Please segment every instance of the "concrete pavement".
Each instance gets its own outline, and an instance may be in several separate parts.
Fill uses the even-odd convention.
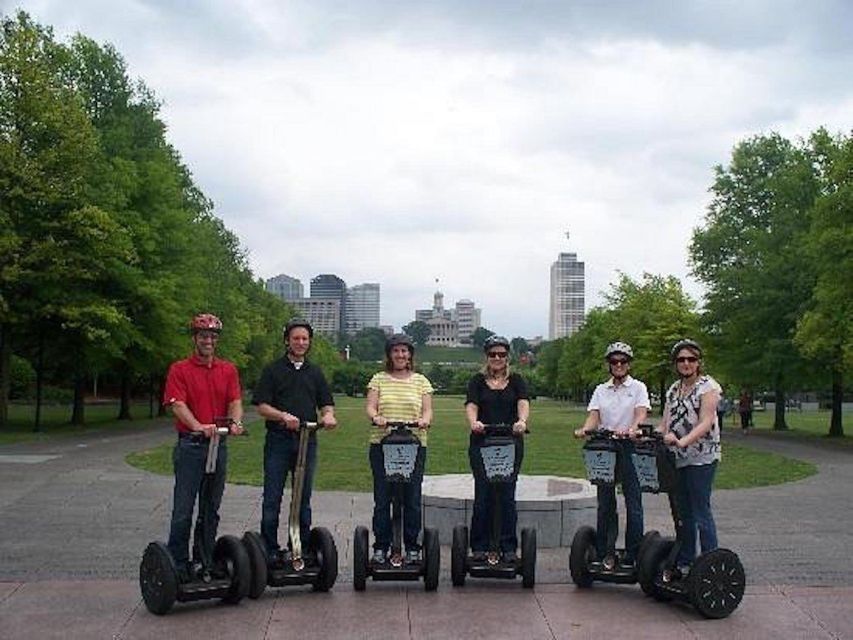
[[[367,593],[355,594],[351,588],[350,541],[355,524],[369,524],[372,501],[369,495],[332,492],[314,494],[315,523],[332,529],[340,554],[340,580],[331,594],[315,594],[305,590],[268,591],[261,599],[230,607],[209,602],[178,606],[163,619],[149,614],[141,603],[136,577],[140,553],[149,540],[166,537],[172,479],[144,473],[125,464],[124,455],[174,438],[165,424],[122,434],[101,434],[0,448],[0,638],[62,638],[229,637],[238,633],[245,638],[314,637],[482,637],[581,638],[624,633],[637,638],[665,633],[672,637],[774,637],[832,638],[853,637],[853,586],[847,558],[853,539],[853,503],[848,496],[853,477],[853,451],[750,435],[746,443],[819,463],[821,473],[803,481],[776,487],[714,493],[715,509],[722,544],[738,551],[748,572],[747,594],[739,610],[726,621],[704,621],[688,607],[655,603],[634,586],[599,585],[582,591],[569,584],[566,549],[540,550],[536,589],[530,592],[515,583],[471,581],[461,590],[449,584],[449,549],[443,549],[442,579],[438,593],[425,594],[419,584],[368,583]],[[238,534],[248,528],[258,528],[260,488],[228,485],[219,531]],[[646,496],[646,528],[672,529],[663,497]]]

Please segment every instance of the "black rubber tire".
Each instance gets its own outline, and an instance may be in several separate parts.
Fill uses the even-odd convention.
[[[433,528],[425,528],[423,532],[423,551],[424,573],[424,585],[425,591],[431,592],[436,590],[439,582],[440,566],[440,550],[438,529]]]
[[[537,540],[536,529],[532,528],[524,528],[521,532],[521,562],[522,584],[524,588],[531,589],[535,586],[536,563],[537,557]]]
[[[252,576],[250,582],[249,590],[247,595],[251,599],[258,599],[263,593],[267,585],[268,575],[268,562],[264,544],[262,538],[258,533],[251,531],[246,531],[243,536],[242,541],[246,549],[249,559]]]
[[[650,530],[644,534],[639,544],[635,561],[635,565],[638,569],[643,559],[644,554],[647,550],[651,541],[660,538],[660,533],[656,530]]]
[[[581,588],[590,588],[593,583],[593,577],[589,570],[589,565],[596,557],[595,542],[596,530],[589,526],[581,526],[574,535],[570,550],[569,561],[569,570],[571,578],[575,585]]]
[[[369,532],[367,528],[363,526],[357,526],[354,532],[353,543],[353,586],[355,591],[364,591],[366,587],[366,583],[369,567]]]
[[[309,550],[315,554],[319,567],[319,573],[312,586],[314,591],[327,592],[334,586],[338,573],[338,556],[335,541],[330,531],[324,527],[316,527],[311,529],[309,536]]]
[[[160,542],[152,542],[145,549],[140,565],[140,571],[139,576],[141,593],[147,609],[155,615],[163,615],[171,609],[177,597],[178,577],[174,561],[165,545]]]
[[[461,587],[465,585],[467,570],[466,564],[468,548],[468,527],[461,525],[457,525],[453,530],[451,553],[451,578],[453,586],[457,587]]]
[[[700,556],[694,563],[687,578],[688,584],[687,590],[691,602],[700,614],[707,618],[718,619],[727,617],[740,605],[745,589],[745,572],[737,554],[727,549],[717,549]]]
[[[644,593],[653,597],[659,601],[668,601],[672,599],[669,594],[660,590],[655,583],[663,571],[665,563],[675,543],[675,539],[671,538],[658,536],[649,540],[638,564],[638,581]]]
[[[231,535],[223,535],[216,541],[213,551],[213,564],[224,568],[232,581],[228,592],[221,600],[228,604],[237,604],[248,595],[252,579],[251,563],[246,549],[241,540]]]

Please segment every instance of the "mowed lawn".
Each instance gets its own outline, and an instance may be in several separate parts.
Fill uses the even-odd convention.
[[[315,489],[371,492],[372,483],[367,457],[367,444],[370,427],[364,412],[364,399],[338,396],[336,400],[339,426],[335,431],[319,433],[319,458]],[[555,475],[571,477],[584,477],[580,442],[572,437],[572,431],[582,423],[585,414],[582,408],[547,399],[533,400],[529,425],[531,432],[526,438],[522,473],[536,475]],[[723,458],[715,483],[716,488],[737,488],[770,485],[801,479],[816,472],[815,465],[773,454],[758,452],[736,444],[724,431]],[[467,454],[468,430],[461,396],[436,396],[434,422],[430,432],[426,474],[470,473]],[[228,480],[235,483],[261,485],[263,481],[263,447],[265,431],[262,421],[247,425],[251,435],[246,438],[232,438],[229,442]],[[130,464],[156,473],[171,474],[171,443],[156,448],[131,454],[127,459]]]

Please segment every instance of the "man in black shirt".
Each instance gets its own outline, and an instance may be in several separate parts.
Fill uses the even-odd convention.
[[[278,539],[279,517],[284,484],[288,472],[295,469],[298,448],[300,423],[318,421],[317,414],[318,408],[320,412],[319,423],[327,429],[335,428],[337,423],[334,413],[334,401],[326,380],[321,370],[306,360],[313,334],[312,326],[305,320],[294,319],[285,326],[283,336],[286,347],[286,354],[265,368],[253,396],[252,403],[257,406],[258,413],[266,419],[266,438],[264,452],[264,484],[261,531],[271,562],[276,563],[281,557]],[[299,518],[301,540],[308,540],[311,524],[311,511],[310,502],[313,477],[316,465],[316,435],[312,432],[308,445],[305,475]]]

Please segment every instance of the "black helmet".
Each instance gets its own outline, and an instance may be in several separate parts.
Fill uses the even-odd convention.
[[[510,349],[510,343],[505,337],[497,335],[491,335],[484,341],[483,348],[484,352],[487,352],[491,349],[498,346],[502,346],[508,350]]]
[[[299,327],[305,328],[308,332],[309,338],[313,338],[313,327],[308,321],[302,318],[293,318],[287,322],[283,330],[283,338],[287,340],[292,329]]]
[[[698,357],[702,358],[702,350],[699,344],[695,341],[689,338],[678,340],[672,347],[670,356],[672,361],[674,362],[678,354],[682,349],[687,348],[697,353]]]
[[[415,351],[415,347],[411,337],[404,333],[397,333],[388,338],[385,345],[385,350],[386,356],[389,355],[393,347],[400,345],[406,346],[412,355]]]

